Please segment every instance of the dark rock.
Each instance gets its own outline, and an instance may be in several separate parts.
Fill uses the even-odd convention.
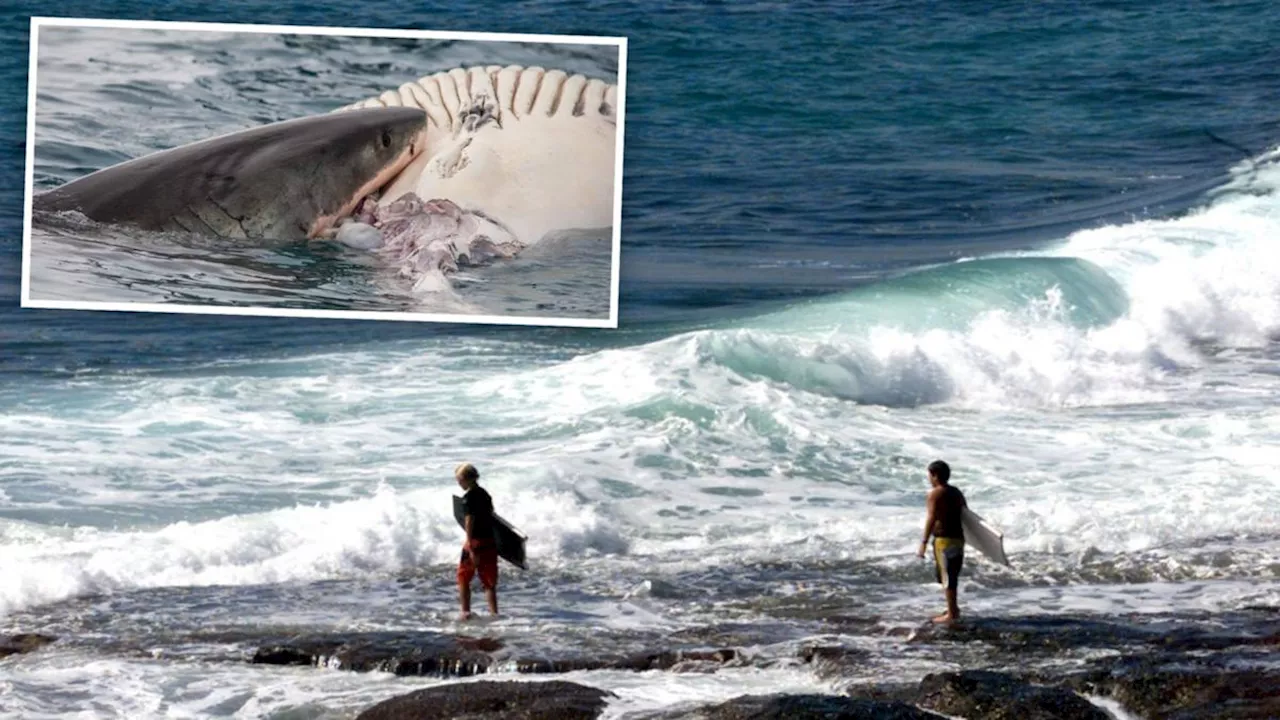
[[[1222,612],[1199,612],[1158,615],[973,618],[955,627],[926,628],[920,632],[921,643],[946,647],[948,659],[965,667],[1005,669],[1032,681],[1085,694],[1108,696],[1134,715],[1157,720],[1199,720],[1211,718],[1280,718],[1280,664],[1275,659],[1275,649],[1280,643],[1280,616],[1273,607],[1254,607]],[[1112,657],[1097,658],[1097,650],[1112,651]]]
[[[537,659],[523,658],[513,661],[511,669],[524,673],[557,673],[581,670],[630,670],[634,671],[706,669],[731,665],[741,661],[739,650],[729,648],[712,650],[702,649],[672,650],[639,653],[623,656],[576,657],[553,659]]]
[[[828,626],[828,631],[849,635],[855,634],[871,636],[877,635],[892,636],[902,636],[909,633],[910,629],[900,625],[886,624],[880,618],[873,616],[859,616],[843,614],[836,614],[823,618],[824,624]]]
[[[1210,618],[1188,617],[1143,617],[1102,619],[1073,616],[985,618],[967,620],[952,627],[940,626],[927,629],[919,634],[919,639],[934,642],[979,642],[1020,655],[1036,651],[1054,653],[1077,648],[1126,648],[1151,647],[1169,650],[1219,650],[1236,647],[1280,644],[1280,619],[1265,611],[1222,613]]]
[[[1280,605],[1276,606],[1262,605],[1247,605],[1242,608],[1243,611],[1280,614]]]
[[[645,716],[645,720],[940,720],[942,716],[900,702],[885,702],[841,696],[772,694],[742,696],[714,706],[668,711]]]
[[[286,646],[273,646],[258,649],[250,661],[255,664],[284,665],[288,666],[297,665],[315,665],[320,663],[319,658],[329,654],[316,655],[314,649],[304,650],[299,648]]]
[[[481,681],[427,688],[381,702],[358,715],[357,720],[592,720],[600,715],[612,693],[563,681],[535,682],[497,682]]]
[[[950,715],[961,716],[969,720],[1109,720],[1109,714],[1070,690],[1029,684],[1009,674],[989,671],[966,671],[958,673],[942,673],[926,675],[920,684],[917,705]]]
[[[1109,696],[1131,712],[1153,720],[1206,720],[1222,718],[1280,718],[1280,669],[1269,651],[1254,656],[1244,653],[1214,656],[1195,656],[1179,654],[1132,656],[1094,663],[1108,667],[1066,678],[1063,683],[1081,691]]]
[[[468,677],[498,670],[535,674],[607,669],[645,671],[652,670],[703,671],[740,662],[742,657],[736,649],[681,649],[625,654],[538,656],[526,650],[508,647],[498,640],[431,633],[372,633],[335,636],[302,636],[259,647],[250,661],[257,664],[321,666],[352,671],[382,671],[404,676]]]
[[[15,654],[22,654],[30,652],[55,641],[56,637],[37,633],[25,633],[0,638],[0,658]]]
[[[503,662],[503,669],[523,674],[556,674],[577,671],[609,669],[610,662],[600,658],[582,657],[550,658],[522,657]]]
[[[426,633],[402,634],[376,633],[365,635],[300,637],[282,643],[260,647],[250,661],[259,664],[323,666],[342,670],[391,672],[397,675],[431,675],[463,677],[485,672],[494,661],[492,653],[503,646],[497,640]]]
[[[878,683],[876,684],[862,684],[852,685],[846,688],[845,694],[856,698],[879,701],[885,703],[902,703],[915,706],[920,694],[920,688],[918,683]]]
[[[725,666],[741,658],[737,649],[719,649],[717,650],[680,650],[641,654],[613,666],[616,669],[653,670],[665,670],[686,663],[693,662],[708,663]]]
[[[799,659],[803,662],[812,666],[816,674],[824,678],[840,677],[846,674],[850,668],[855,667],[867,661],[869,655],[867,651],[835,645],[803,646],[799,653]]]
[[[838,645],[821,645],[819,646],[804,646],[800,652],[800,659],[807,663],[815,663],[825,661],[844,661],[853,658],[861,659],[867,656],[867,652]]]
[[[555,658],[542,658],[519,655],[507,660],[494,660],[477,672],[484,672],[495,665],[501,664],[503,669],[527,674],[560,673],[587,670],[628,670],[632,671],[710,669],[734,664],[741,659],[737,649],[691,649],[639,653],[628,655],[579,656]]]
[[[725,623],[681,629],[664,636],[668,640],[678,644],[710,646],[722,645],[737,646],[763,645],[781,641],[792,637],[794,630],[791,626],[781,623],[754,622],[752,623]]]

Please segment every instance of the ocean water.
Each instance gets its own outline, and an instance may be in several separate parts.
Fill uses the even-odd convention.
[[[619,330],[566,330],[17,309],[25,119],[26,15],[4,21],[0,204],[0,548],[0,632],[47,631],[65,640],[39,653],[0,661],[3,699],[25,717],[351,717],[369,703],[443,680],[246,665],[243,653],[276,632],[457,631],[452,569],[461,539],[449,505],[455,463],[476,462],[500,512],[529,535],[530,570],[503,569],[503,619],[474,629],[543,651],[605,649],[716,626],[753,628],[760,657],[785,659],[823,613],[860,617],[876,629],[839,638],[870,651],[865,680],[913,679],[956,662],[900,641],[942,602],[927,564],[916,558],[929,460],[946,458],[973,508],[1002,529],[1014,570],[968,560],[960,601],[969,615],[1215,611],[1280,602],[1280,513],[1276,509],[1275,452],[1280,436],[1280,124],[1271,108],[1280,86],[1277,19],[1261,2],[1176,6],[864,3],[853,9],[820,4],[536,3],[520,6],[340,6],[323,1],[290,7],[235,3],[215,19],[191,3],[61,6],[64,15],[619,35],[629,39]],[[838,692],[840,683],[780,661],[705,674],[580,672],[569,678],[618,692],[611,715],[750,692]]]

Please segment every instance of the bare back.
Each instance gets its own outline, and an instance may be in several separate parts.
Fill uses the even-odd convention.
[[[962,511],[967,505],[964,495],[958,488],[948,485],[935,488],[930,494],[930,503],[934,505],[934,525],[931,532],[935,537],[950,538],[963,538],[962,520]]]

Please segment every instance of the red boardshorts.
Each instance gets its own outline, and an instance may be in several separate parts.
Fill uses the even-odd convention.
[[[464,548],[457,572],[457,578],[460,584],[469,584],[478,572],[482,586],[486,589],[492,589],[496,587],[498,576],[498,556],[496,547],[493,543],[477,544],[473,550],[478,568],[474,566]]]

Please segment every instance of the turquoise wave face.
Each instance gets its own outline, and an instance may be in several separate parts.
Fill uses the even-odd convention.
[[[1129,299],[1123,287],[1099,266],[1080,258],[1036,257],[1000,257],[961,262],[917,271],[762,317],[748,324],[747,328],[787,333],[860,333],[875,327],[891,327],[907,332],[963,329],[984,313],[999,311],[1010,313],[1030,312],[1049,301],[1056,305],[1055,321],[1083,329],[1107,325],[1121,317],[1129,310]]]

